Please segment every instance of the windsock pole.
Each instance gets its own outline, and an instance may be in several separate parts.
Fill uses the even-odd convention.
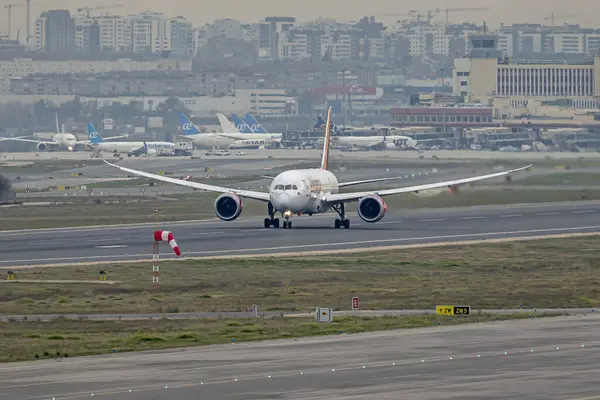
[[[159,284],[159,253],[159,245],[161,241],[165,241],[169,243],[170,246],[173,250],[176,256],[180,256],[181,253],[172,233],[173,232],[168,231],[156,230],[153,235],[154,240],[153,245],[153,286],[158,288]]]
[[[159,277],[160,273],[159,268],[159,242],[155,241],[153,243],[152,267],[152,279],[154,289],[159,287]]]

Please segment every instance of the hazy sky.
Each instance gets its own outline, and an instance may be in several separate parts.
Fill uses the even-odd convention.
[[[161,12],[169,16],[184,16],[196,24],[202,24],[220,18],[232,18],[247,22],[253,22],[268,16],[294,16],[300,21],[307,21],[322,17],[328,17],[343,21],[352,21],[366,15],[375,16],[383,22],[390,24],[402,17],[382,17],[386,13],[406,14],[411,9],[422,11],[438,8],[446,8],[489,7],[488,11],[463,11],[450,13],[450,22],[468,21],[475,22],[485,21],[493,27],[502,22],[545,22],[544,18],[554,11],[556,16],[565,16],[569,18],[556,19],[556,24],[568,23],[578,23],[587,27],[600,27],[600,0],[418,0],[373,0],[365,1],[331,0],[327,1],[317,0],[217,0],[138,0],[124,3],[128,6],[118,8],[94,11],[96,16],[100,12],[119,14],[134,13],[145,10]],[[119,4],[119,2],[92,0],[32,0],[32,19],[38,16],[43,9],[68,8],[73,12],[79,7]],[[13,8],[13,33],[19,28],[23,29],[25,17],[24,7]],[[2,30],[6,30],[6,10],[3,11]],[[438,14],[437,20],[444,21],[445,13]]]

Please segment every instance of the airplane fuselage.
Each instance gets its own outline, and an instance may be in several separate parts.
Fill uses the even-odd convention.
[[[276,176],[271,183],[269,192],[271,203],[276,210],[282,213],[301,214],[305,214],[324,213],[330,209],[322,199],[326,194],[338,193],[338,179],[333,173],[327,170],[319,169],[304,169],[302,170],[292,170],[283,172]]]
[[[200,146],[214,147],[215,146],[228,146],[232,148],[244,148],[265,146],[281,138],[281,135],[271,134],[235,134],[237,135],[229,134],[205,133],[201,133],[199,134],[185,135],[185,137],[191,140],[193,144]]]
[[[393,147],[400,148],[412,147],[416,146],[417,142],[416,140],[406,136],[392,135],[386,136],[336,136],[331,142],[346,145],[361,147],[372,147],[385,144],[393,145]]]
[[[106,152],[124,152],[128,153],[142,148],[144,147],[144,142],[104,142],[91,145],[93,151],[97,151]],[[173,151],[175,147],[174,143],[166,142],[146,142],[149,150],[164,151]]]

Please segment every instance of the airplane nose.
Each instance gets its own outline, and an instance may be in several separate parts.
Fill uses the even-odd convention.
[[[291,199],[289,194],[285,192],[281,192],[279,193],[275,193],[271,194],[271,202],[276,210],[283,212],[288,211],[287,208],[289,208],[290,202],[291,204]]]

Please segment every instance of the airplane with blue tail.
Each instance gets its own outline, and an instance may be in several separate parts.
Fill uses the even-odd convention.
[[[232,114],[232,120],[237,130],[241,133],[256,133],[252,128],[245,120],[241,118],[236,114]]]
[[[392,135],[345,136],[332,120],[331,122],[332,144],[356,147],[356,148],[375,149],[393,149],[418,150],[417,145],[417,140],[407,136],[390,134]],[[313,129],[321,129],[326,126],[326,122],[321,115],[319,115]]]
[[[120,153],[126,153],[129,157],[134,156],[153,156],[166,153],[169,154],[173,153],[175,149],[175,144],[171,142],[165,142],[161,141],[153,142],[142,141],[130,142],[131,141],[109,142],[102,138],[92,123],[88,123],[87,127],[89,139],[89,145],[94,153],[92,157],[98,156],[101,152],[108,152],[116,155]]]
[[[250,127],[255,133],[269,133],[254,117],[253,115],[249,114],[245,114],[244,118],[243,119]]]
[[[280,147],[282,134],[244,133],[238,132],[235,126],[222,114],[218,113],[217,115],[224,133],[202,133],[191,121],[184,113],[179,113],[179,119],[183,134],[183,136],[191,140],[195,145],[211,147],[220,147],[225,146],[231,149],[242,149],[272,147]]]

